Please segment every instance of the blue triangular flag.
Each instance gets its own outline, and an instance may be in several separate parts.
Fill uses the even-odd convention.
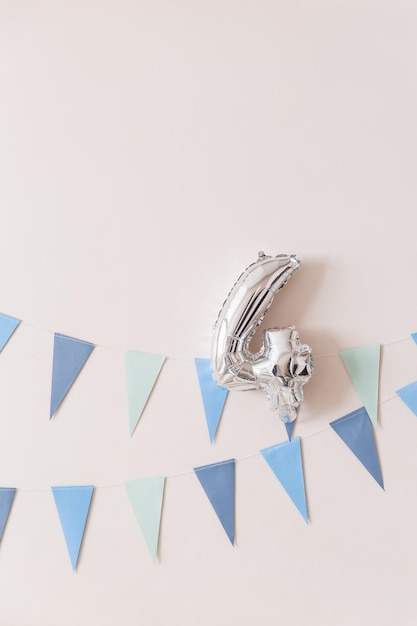
[[[206,418],[211,443],[213,442],[223,409],[228,392],[226,388],[220,386],[214,381],[210,364],[210,359],[206,358],[196,358],[195,361]]]
[[[235,459],[225,461],[195,468],[194,471],[202,486],[220,521],[232,545],[234,545],[235,511]]]
[[[417,332],[415,333],[411,333],[411,336],[415,343],[417,344]]]
[[[50,414],[51,419],[71,387],[74,381],[94,348],[94,344],[57,333],[55,333],[54,338],[53,363]]]
[[[137,352],[129,350],[125,354],[125,364],[129,417],[130,436],[132,435],[137,425],[161,370],[165,360],[165,356],[161,355]]]
[[[51,487],[55,501],[73,569],[75,571],[80,550],[94,487],[92,486],[66,486],[62,487]]]
[[[414,414],[417,416],[417,381],[416,381],[396,391],[397,394]]]
[[[9,514],[15,494],[16,490],[15,488],[0,488],[0,540],[1,540]]]
[[[339,353],[344,364],[360,398],[365,407],[374,427],[377,426],[380,365],[380,356],[381,348],[380,344],[372,344],[370,345],[342,350]]]
[[[295,420],[291,422],[285,422],[285,429],[286,427],[287,435],[290,442],[292,437],[292,436],[296,420]]]
[[[330,423],[330,425],[384,490],[384,487],[382,475],[374,439],[372,425],[368,414],[364,406]]]
[[[4,314],[0,314],[0,353],[16,329],[19,324],[21,320]]]
[[[305,490],[303,469],[301,452],[300,437],[295,439],[260,450],[262,455],[307,523],[308,523],[308,517]]]
[[[156,562],[157,558],[158,545],[164,492],[165,481],[165,477],[160,476],[141,479],[131,480],[125,482],[125,487],[137,520],[140,526],[146,543],[154,562]]]

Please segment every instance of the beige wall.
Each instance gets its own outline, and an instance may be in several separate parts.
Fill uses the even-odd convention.
[[[394,395],[397,388],[417,379],[417,347],[406,337],[417,329],[416,262],[416,111],[417,7],[412,1],[220,1],[150,0],[0,1],[0,173],[1,181],[0,310],[25,321],[0,357],[0,484],[19,488],[0,548],[0,622],[6,626],[221,625],[406,626],[416,624],[416,556],[417,420]],[[305,524],[257,451],[285,439],[285,432],[260,393],[230,394],[214,447],[209,442],[192,358],[209,356],[211,330],[221,303],[241,271],[256,258],[257,251],[298,253],[303,265],[269,311],[266,326],[294,323],[316,354],[314,379],[309,383],[297,427],[303,446],[310,525]],[[380,426],[375,433],[387,491],[382,491],[329,428],[328,423],[361,405],[337,355],[339,349],[382,342]],[[124,480],[156,474],[167,475],[159,564],[153,565],[121,484]],[[49,485],[88,483],[97,485],[77,573],[72,573]],[[168,359],[134,437],[129,439],[122,355],[126,348],[166,354]],[[55,419],[48,421],[53,330],[94,342],[97,347]],[[236,458],[236,548],[231,547],[191,470],[196,465]]]

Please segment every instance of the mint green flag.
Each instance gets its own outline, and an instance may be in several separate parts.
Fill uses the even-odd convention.
[[[353,383],[368,413],[374,427],[377,427],[378,403],[379,380],[380,358],[380,344],[371,344],[371,345],[344,350],[340,351],[339,353]]]
[[[158,476],[149,478],[126,481],[125,487],[136,517],[143,534],[145,541],[155,563],[157,559],[158,543],[165,482],[165,477]]]
[[[132,436],[161,370],[166,357],[161,355],[131,351],[125,352],[125,364],[129,417],[130,435]]]

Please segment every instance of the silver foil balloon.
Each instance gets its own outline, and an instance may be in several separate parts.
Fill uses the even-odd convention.
[[[293,273],[301,264],[295,255],[266,256],[263,252],[259,252],[257,261],[249,266],[242,274],[233,287],[224,303],[214,327],[212,344],[211,363],[214,380],[220,385],[229,389],[240,390],[261,389],[266,392],[272,410],[277,410],[283,422],[291,422],[295,420],[298,408],[303,399],[303,386],[310,378],[313,372],[311,347],[300,343],[298,332],[293,326],[264,330],[261,350],[255,353],[250,352],[250,343],[277,293],[287,282]]]

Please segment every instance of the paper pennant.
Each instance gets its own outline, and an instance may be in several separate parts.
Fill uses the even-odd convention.
[[[16,488],[0,488],[0,541],[2,537],[13,501],[16,492]]]
[[[376,448],[371,424],[368,413],[364,407],[360,408],[330,423],[330,425],[382,488],[384,489],[382,474]]]
[[[219,423],[226,399],[228,392],[226,388],[220,386],[214,381],[210,364],[210,359],[206,358],[196,358],[195,361],[205,413],[211,443],[213,442]]]
[[[412,333],[411,336],[415,343],[417,344],[417,331],[416,333]]]
[[[380,344],[374,344],[340,351],[339,353],[360,398],[366,409],[375,428],[377,424],[378,406],[379,372],[380,364]]]
[[[295,421],[290,422],[286,422],[285,425],[286,430],[289,441],[291,441],[294,428],[296,419]]]
[[[209,465],[194,468],[195,473],[218,517],[232,545],[234,545],[235,529],[235,459],[225,461]]]
[[[308,517],[305,490],[303,466],[301,452],[300,438],[294,438],[293,440],[272,446],[261,450],[262,455],[307,523],[308,523]]]
[[[165,356],[161,355],[132,351],[125,352],[125,364],[130,433],[132,435],[138,423],[150,395],[165,361]]]
[[[73,570],[76,569],[79,554],[84,533],[94,487],[92,486],[67,486],[63,487],[52,487],[52,490],[64,535]]]
[[[93,350],[94,344],[57,333],[55,333],[54,338],[53,361],[50,418],[52,418]]]
[[[417,381],[416,381],[396,391],[397,394],[413,413],[417,416]]]
[[[19,324],[21,320],[4,314],[0,314],[0,353],[16,329]]]
[[[161,516],[165,481],[165,477],[152,477],[148,478],[128,481],[125,482],[125,487],[136,517],[143,534],[146,543],[154,562],[156,562],[157,555]]]

